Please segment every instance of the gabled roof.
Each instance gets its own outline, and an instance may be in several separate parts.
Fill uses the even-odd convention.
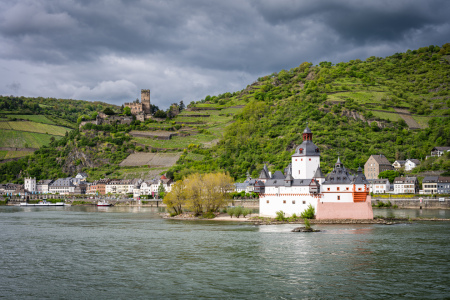
[[[450,151],[450,147],[435,147],[431,150],[434,151],[432,150],[446,151]]]
[[[416,164],[417,165],[419,165],[421,163],[420,160],[416,159],[409,159],[406,161],[410,161]]]
[[[266,181],[265,186],[285,186],[285,180],[284,178],[282,179],[270,179]],[[292,185],[290,186],[308,186],[311,180],[309,179],[293,179],[292,181]]]
[[[379,155],[371,155],[372,158],[379,164],[386,164],[391,165],[391,164],[387,158],[383,155],[381,154],[377,154]]]
[[[352,177],[345,168],[340,161],[339,157],[333,169],[328,175],[327,175],[323,184],[351,184],[353,179]]]
[[[320,168],[321,167],[318,167],[313,177],[314,178],[325,178],[325,177]]]
[[[399,184],[412,183],[414,184],[417,180],[417,178],[415,177],[396,177],[394,180],[394,184]]]
[[[361,167],[358,167],[357,174],[354,178],[353,176],[352,182],[355,184],[366,184],[369,182],[366,179],[365,175],[363,174],[362,169]]]
[[[427,176],[423,179],[422,183],[435,183],[437,182],[439,177],[437,176]]]
[[[277,171],[272,175],[271,179],[285,179],[285,177],[281,171]]]

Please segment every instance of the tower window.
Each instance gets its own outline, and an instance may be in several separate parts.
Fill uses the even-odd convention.
[[[340,187],[337,187],[337,191],[341,190],[340,189]]]
[[[303,148],[300,148],[299,151],[300,154],[304,153],[303,152]]]
[[[269,200],[267,200],[266,202],[268,205],[269,201]]]
[[[311,161],[311,158],[309,158],[309,161]]]
[[[337,200],[340,200],[340,196],[337,196]]]
[[[286,204],[286,200],[283,200],[283,204]]]
[[[295,200],[292,200],[292,204],[295,204]]]

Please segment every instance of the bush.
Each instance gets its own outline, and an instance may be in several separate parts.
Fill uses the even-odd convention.
[[[228,213],[232,219],[233,214],[234,216],[234,210],[236,210],[232,207],[228,208],[227,207],[226,213],[227,211],[227,215]]]
[[[277,211],[276,214],[277,215],[275,219],[278,221],[286,221],[285,213],[284,212],[280,210],[281,211]]]
[[[291,217],[288,218],[289,223],[290,222],[296,221],[300,218],[294,213]]]
[[[301,217],[304,219],[314,219],[315,211],[314,207],[310,204],[309,204],[308,208],[307,208],[301,213]]]
[[[243,207],[239,206],[237,207],[235,207],[234,210],[234,214],[238,219],[241,214],[242,216],[243,211]]]
[[[243,218],[252,213],[252,210],[248,208],[244,208],[242,211]]]
[[[212,212],[207,212],[203,214],[202,217],[207,219],[211,219],[215,218],[215,214]]]
[[[310,228],[311,230],[311,226],[309,220],[306,218],[304,218],[305,229],[309,230]]]

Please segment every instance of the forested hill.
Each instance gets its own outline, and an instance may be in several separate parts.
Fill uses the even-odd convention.
[[[272,171],[281,170],[288,164],[295,147],[302,141],[301,134],[307,122],[314,135],[313,140],[321,150],[321,166],[325,172],[329,172],[339,155],[346,167],[354,170],[365,163],[370,155],[383,153],[392,163],[397,159],[417,158],[423,160],[422,165],[415,171],[432,170],[450,170],[448,157],[438,160],[424,160],[434,146],[450,146],[450,63],[450,44],[440,46],[431,46],[396,54],[385,58],[371,57],[363,61],[358,59],[340,63],[322,62],[315,67],[310,63],[303,63],[298,67],[265,76],[242,91],[206,98],[199,103],[217,103],[225,105],[229,102],[243,101],[247,103],[242,113],[234,117],[235,122],[226,128],[223,139],[211,151],[193,150],[206,155],[202,161],[190,161],[182,157],[178,165],[171,169],[176,179],[194,171],[227,170],[234,178],[244,178],[247,172],[256,177],[264,162],[268,162]]]
[[[392,163],[397,159],[417,158],[423,161],[413,172],[433,171],[450,172],[450,154],[439,158],[425,159],[434,146],[450,146],[450,44],[440,46],[431,46],[396,54],[385,58],[371,57],[363,61],[358,59],[340,63],[322,62],[316,66],[306,62],[289,70],[283,70],[260,78],[242,91],[225,93],[217,96],[207,96],[203,100],[189,103],[189,110],[180,111],[182,106],[172,105],[165,114],[167,119],[149,119],[144,122],[133,120],[130,125],[122,124],[100,125],[87,124],[79,129],[75,123],[95,118],[97,113],[110,107],[122,116],[127,113],[119,108],[102,103],[44,98],[21,98],[0,97],[0,119],[6,127],[13,120],[9,118],[17,115],[23,124],[26,114],[43,114],[59,125],[58,121],[69,121],[73,130],[44,143],[39,150],[18,160],[0,164],[0,182],[23,182],[23,177],[32,176],[40,180],[74,175],[80,171],[88,172],[91,180],[105,177],[116,178],[138,174],[149,174],[150,162],[126,168],[121,162],[136,152],[169,152],[180,159],[167,172],[167,176],[177,180],[195,172],[227,171],[237,180],[245,179],[247,172],[256,178],[264,163],[268,163],[270,171],[282,170],[286,167],[296,146],[302,142],[301,134],[307,123],[314,135],[313,139],[321,152],[321,166],[324,173],[330,171],[339,155],[346,168],[354,171],[373,154],[384,154]],[[159,135],[178,134],[169,140],[136,136],[136,131],[157,131]],[[154,172],[165,172],[169,166],[163,170],[158,169]]]

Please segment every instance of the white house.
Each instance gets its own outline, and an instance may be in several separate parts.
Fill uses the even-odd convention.
[[[373,179],[375,180],[370,180],[370,191],[374,194],[378,194],[389,193],[390,189],[390,183],[388,179]]]
[[[289,165],[285,170],[285,174],[277,170],[272,176],[265,165],[255,186],[255,191],[260,192],[260,215],[274,217],[278,211],[283,211],[287,217],[295,213],[298,215],[310,205],[314,207],[317,219],[372,219],[373,215],[369,190],[369,184],[360,167],[356,176],[351,176],[339,159],[338,159],[332,172],[325,177],[320,168],[320,150],[312,141],[313,134],[307,126],[303,133],[303,143],[297,147]]]
[[[446,153],[450,151],[450,147],[434,147],[431,151],[431,157],[435,157],[435,156],[439,157]]]
[[[420,164],[420,161],[417,159],[407,159],[405,163],[405,171],[410,171],[416,167]]]
[[[63,195],[74,193],[75,189],[75,185],[73,184],[71,176],[66,178],[60,178],[56,180],[48,185],[48,192],[51,193]]]
[[[52,180],[41,180],[37,183],[36,188],[38,193],[45,194],[49,193],[49,185],[54,181]]]
[[[391,165],[397,170],[405,166],[406,161],[404,160],[397,160]]]
[[[416,177],[396,177],[394,180],[394,193],[397,194],[403,194],[407,193],[412,194],[416,194],[418,191],[418,181]]]

